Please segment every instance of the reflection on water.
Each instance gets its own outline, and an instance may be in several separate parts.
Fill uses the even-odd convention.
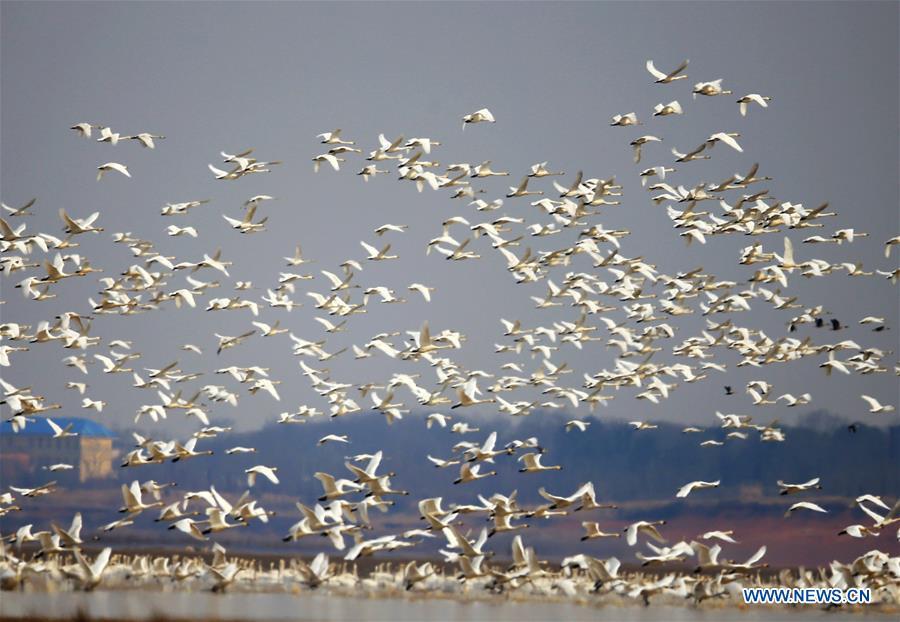
[[[241,620],[356,621],[360,620],[410,622],[431,620],[464,622],[513,620],[517,622],[562,621],[652,621],[656,622],[721,621],[831,620],[870,617],[857,613],[834,611],[828,612],[813,608],[788,610],[756,608],[746,609],[701,609],[665,606],[597,608],[566,603],[512,602],[499,599],[494,601],[465,601],[417,598],[401,599],[354,598],[307,592],[298,595],[249,593],[215,594],[204,592],[98,591],[94,592],[26,593],[7,592],[0,594],[0,617],[12,618],[31,615],[54,617],[70,616],[80,609],[92,617],[122,620],[147,619],[157,615],[186,619]],[[882,620],[886,616],[873,614]]]

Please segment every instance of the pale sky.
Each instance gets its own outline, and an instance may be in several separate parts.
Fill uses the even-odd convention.
[[[354,174],[365,162],[352,154],[343,170],[313,173],[311,158],[325,149],[314,136],[337,127],[368,152],[376,147],[378,134],[429,137],[442,143],[432,156],[441,163],[490,161],[513,176],[484,183],[487,201],[502,196],[534,163],[549,160],[551,169],[603,178],[613,176],[625,187],[621,206],[605,208],[596,223],[632,231],[622,248],[670,275],[701,265],[721,278],[745,282],[753,269],[737,266],[739,249],[756,241],[780,253],[783,235],[718,237],[686,248],[665,212],[639,184],[639,169],[672,162],[671,147],[687,150],[717,131],[740,132],[743,155],[718,146],[711,161],[679,165],[672,181],[687,186],[720,180],[759,161],[772,197],[812,207],[826,201],[840,214],[821,230],[791,231],[798,260],[863,261],[866,270],[896,266],[882,256],[883,241],[898,234],[898,3],[769,3],[63,3],[3,2],[0,6],[0,145],[2,200],[11,206],[38,197],[27,231],[61,235],[60,207],[81,218],[98,209],[104,234],[80,237],[79,252],[114,277],[136,260],[109,236],[122,230],[153,241],[160,252],[188,262],[218,248],[234,263],[231,279],[205,297],[229,296],[233,280],[253,280],[255,299],[273,285],[297,242],[314,262],[298,269],[318,276],[299,285],[293,298],[305,306],[290,313],[263,308],[260,320],[281,323],[310,341],[325,338],[306,292],[327,290],[319,271],[364,256],[360,239],[380,247],[372,229],[387,222],[410,225],[407,233],[385,237],[401,260],[365,265],[358,283],[389,286],[411,302],[400,305],[376,305],[327,342],[327,351],[365,342],[377,332],[415,330],[427,319],[433,330],[462,330],[468,341],[451,357],[465,367],[497,373],[505,359],[493,355],[494,343],[504,343],[499,317],[536,325],[578,317],[570,307],[536,310],[529,296],[544,296],[546,284],[516,285],[484,238],[472,242],[481,259],[454,263],[423,250],[446,218],[461,214],[475,224],[504,214],[545,223],[528,199],[508,199],[502,210],[482,214],[443,193],[417,191],[391,173],[365,183]],[[300,375],[287,337],[257,338],[216,358],[214,331],[232,336],[250,329],[250,313],[166,308],[137,317],[101,316],[90,334],[134,340],[141,367],[159,367],[177,358],[183,370],[209,372],[199,384],[225,384],[242,394],[238,409],[214,407],[212,419],[252,429],[299,405],[324,406]],[[815,360],[761,369],[733,369],[738,357],[728,355],[729,374],[679,389],[657,408],[622,392],[600,416],[709,423],[716,409],[789,422],[804,410],[754,409],[742,389],[750,378],[773,381],[775,394],[812,392],[814,408],[870,423],[898,421],[865,413],[861,392],[897,404],[898,384],[892,373],[826,379]],[[819,344],[851,338],[866,346],[898,351],[898,291],[882,278],[835,275],[815,280],[793,275],[790,290],[804,306],[822,304],[851,329],[837,333],[801,328]],[[72,352],[43,343],[13,357],[13,367],[0,369],[4,378],[62,403],[66,415],[83,415],[76,393],[62,389],[65,381],[86,379],[59,361]],[[58,285],[50,302],[26,302],[12,285],[25,277],[21,271],[2,279],[2,320],[35,324],[70,309],[86,314],[99,286],[93,277]],[[96,364],[87,378],[89,396],[110,402],[99,419],[113,427],[128,427],[138,406],[154,396],[130,388],[131,376],[102,377]],[[259,159],[284,161],[271,173],[223,183],[212,178],[206,163],[220,164],[219,150],[235,152],[251,147]],[[349,352],[328,364],[335,381],[384,383],[393,371],[417,370],[381,357],[353,362]],[[212,370],[232,364],[267,366],[279,381],[282,403],[247,393]],[[166,135],[151,152],[132,141],[114,146],[79,139],[68,127],[84,120],[130,134],[145,131]],[[579,388],[583,375],[612,365],[614,350],[592,343],[583,352],[567,347],[552,356],[576,370],[564,382]],[[269,219],[266,233],[243,236],[229,229],[220,214],[239,216],[242,201],[260,192],[279,198],[259,209]],[[734,314],[735,321],[782,338],[792,311],[773,312],[757,299],[752,314]],[[799,244],[804,236],[847,227],[871,233],[871,237],[842,247]],[[648,57],[666,69],[689,57],[688,80],[656,86],[643,66]],[[691,84],[719,78],[735,96],[691,99]],[[773,97],[770,107],[741,117],[734,99],[751,91]],[[665,137],[635,166],[627,142],[643,132]],[[159,210],[167,201],[213,200],[185,217],[163,218]],[[523,240],[516,251],[560,248],[575,239],[568,234]],[[134,178],[95,179],[95,167],[112,159],[128,166]],[[488,106],[498,122],[461,129],[461,115]],[[676,99],[686,108],[682,117],[651,119],[653,105]],[[608,127],[611,115],[633,111],[647,124],[639,129]],[[854,323],[866,314],[884,316],[891,330],[876,334]],[[703,317],[681,319],[674,343],[699,333]],[[438,288],[430,305],[405,287],[414,280]],[[166,237],[169,224],[196,226],[199,239]],[[207,352],[201,357],[177,349],[189,341]],[[183,274],[170,278],[168,289],[184,286]],[[520,359],[531,371],[540,361],[525,355]],[[723,384],[735,386],[739,396],[724,397]],[[423,367],[423,383],[433,385],[433,374]],[[204,270],[196,275],[209,281],[220,275]],[[533,187],[553,191],[546,178]]]

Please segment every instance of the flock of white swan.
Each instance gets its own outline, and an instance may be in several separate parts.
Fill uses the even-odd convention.
[[[237,408],[239,399],[281,401],[279,383],[299,372],[250,365],[186,372],[178,361],[157,368],[138,366],[137,343],[91,336],[105,318],[188,308],[250,312],[246,330],[234,335],[198,334],[196,344],[171,344],[179,359],[239,348],[249,340],[269,339],[297,356],[300,375],[324,406],[300,405],[277,416],[280,424],[379,414],[389,422],[422,413],[422,427],[447,436],[447,453],[385,472],[382,451],[346,457],[346,473],[315,472],[323,495],[297,501],[299,514],[284,541],[314,537],[332,550],[306,562],[290,554],[270,565],[231,556],[214,539],[223,531],[269,521],[271,514],[252,494],[262,485],[278,487],[284,478],[255,447],[235,446],[226,455],[257,454],[259,464],[245,470],[247,492],[231,499],[214,487],[190,492],[137,475],[122,487],[122,506],[109,508],[110,523],[83,528],[81,515],[48,525],[14,524],[17,510],[59,490],[54,480],[30,489],[8,481],[0,499],[4,527],[0,579],[5,590],[51,582],[77,589],[170,583],[188,589],[268,589],[303,586],[358,592],[391,589],[446,593],[491,590],[589,599],[606,595],[646,602],[660,595],[694,600],[731,599],[746,585],[869,587],[876,602],[900,602],[900,557],[877,550],[880,538],[897,544],[900,503],[873,492],[854,501],[861,520],[840,533],[874,541],[870,553],[825,567],[766,574],[765,544],[743,562],[727,552],[741,534],[726,528],[673,542],[663,521],[649,518],[612,532],[603,523],[606,504],[590,480],[573,491],[538,489],[543,504],[521,504],[515,491],[476,496],[470,504],[446,504],[440,496],[418,499],[420,527],[387,534],[376,519],[392,510],[406,468],[458,469],[457,487],[495,476],[497,463],[514,463],[526,488],[532,474],[566,468],[566,455],[547,455],[536,438],[501,441],[496,430],[483,432],[457,413],[474,406],[496,411],[494,422],[557,408],[573,413],[565,431],[581,435],[591,424],[589,412],[615,398],[660,406],[683,384],[705,382],[718,388],[728,372],[724,352],[738,357],[737,367],[778,366],[802,359],[818,361],[824,375],[900,374],[884,360],[891,352],[866,343],[832,338],[841,327],[824,305],[806,304],[790,293],[791,279],[862,277],[897,283],[898,268],[864,271],[861,263],[832,263],[805,253],[816,244],[854,244],[870,234],[849,228],[827,233],[828,204],[813,208],[770,197],[758,164],[715,183],[672,182],[724,151],[744,152],[739,132],[714,130],[695,147],[662,149],[663,136],[626,137],[623,146],[633,149],[637,176],[655,204],[663,204],[679,237],[696,246],[715,236],[754,236],[735,261],[749,269],[748,285],[720,279],[708,269],[669,274],[627,248],[628,230],[603,228],[602,210],[622,203],[622,186],[610,179],[555,171],[544,161],[521,173],[501,170],[490,161],[441,164],[434,159],[442,143],[430,138],[380,137],[374,148],[364,150],[337,129],[318,135],[323,152],[311,158],[316,172],[343,172],[352,165],[369,184],[384,175],[457,201],[462,213],[435,225],[434,237],[422,243],[423,254],[452,261],[497,261],[552,319],[540,326],[497,318],[496,370],[467,369],[453,358],[467,338],[453,327],[410,326],[406,334],[382,332],[348,348],[331,347],[328,340],[377,304],[426,304],[440,300],[441,287],[415,281],[402,293],[372,280],[378,262],[398,261],[390,240],[408,234],[404,224],[385,223],[367,240],[350,243],[346,260],[330,270],[310,270],[300,247],[285,250],[283,272],[261,275],[266,295],[255,296],[250,281],[230,281],[231,262],[220,252],[199,252],[194,260],[159,254],[152,241],[128,232],[112,233],[111,242],[128,247],[132,263],[101,271],[76,250],[83,238],[104,234],[100,212],[80,216],[72,206],[58,208],[63,234],[28,231],[27,218],[41,204],[2,205],[0,266],[33,308],[27,321],[0,323],[0,365],[10,367],[29,349],[63,347],[65,372],[83,380],[64,384],[81,396],[85,415],[102,418],[107,402],[91,392],[89,378],[97,374],[121,374],[147,397],[134,421],[156,424],[178,413],[197,425],[189,439],[166,439],[134,434],[135,445],[120,460],[128,471],[176,461],[185,470],[209,454],[203,442],[231,431],[215,422],[217,408]],[[653,110],[612,115],[613,134],[650,123],[661,130],[701,99],[734,107],[734,93],[719,79],[698,82],[688,91],[694,104],[676,99],[689,62],[667,73],[648,61],[645,67],[664,96]],[[510,550],[492,546],[492,536],[571,514],[582,517],[584,552],[555,564],[540,559],[524,533],[516,533]],[[88,547],[91,533],[127,529],[149,512],[181,555],[132,555]],[[54,423],[42,378],[34,377],[25,388],[1,380],[6,416],[17,433],[45,417],[55,439],[76,434]],[[710,427],[725,429],[725,441],[706,438],[704,427],[685,427],[703,449],[741,441],[790,443],[778,422],[758,424],[752,415],[709,413]],[[771,493],[803,499],[785,506],[790,527],[828,511],[816,502],[818,477],[799,483],[771,482]],[[259,160],[249,148],[207,166],[215,179],[240,185],[240,177],[275,171],[283,162]],[[79,138],[100,141],[118,154],[134,141],[148,149],[163,148],[165,136],[144,132],[129,136],[89,122],[71,126]],[[186,252],[203,236],[189,221],[192,211],[214,209],[205,199],[163,205],[166,235],[185,238]],[[410,553],[424,540],[440,542],[444,563],[379,563],[367,575],[356,572],[357,559],[393,551]],[[334,379],[324,363],[349,357],[378,359],[391,373],[361,385]],[[66,296],[67,281],[96,277],[99,293],[55,318],[42,319],[41,301]],[[221,214],[228,227],[248,236],[266,232],[269,194],[249,197],[239,218]],[[767,380],[747,384],[748,409],[809,404],[813,395],[778,393]],[[617,351],[612,367],[576,372],[563,360],[567,351],[602,347]],[[635,551],[635,561],[592,557],[588,540],[622,537]],[[767,334],[747,321],[757,305],[789,313],[784,334]],[[312,304],[320,316],[308,327],[265,319],[271,309],[289,310]],[[96,167],[99,183],[127,183],[142,172],[113,160]],[[707,494],[728,476],[710,473],[708,480],[690,481],[671,493],[675,499]],[[752,92],[736,99],[735,115],[765,114],[773,98]],[[324,434],[310,452],[346,451],[353,434]],[[874,419],[895,410],[888,396],[861,395],[860,403]],[[485,107],[461,118],[471,133],[501,122]],[[515,179],[505,196],[490,196],[481,181],[498,175]],[[684,315],[703,315],[706,327],[697,334],[679,334]],[[858,318],[873,339],[891,327],[884,317]],[[635,419],[634,434],[652,434],[657,424]],[[577,231],[575,243],[553,245],[556,234]],[[795,248],[792,235],[818,231]],[[886,259],[900,237],[883,240]],[[434,377],[404,371],[418,363]],[[639,564],[653,571],[625,571],[625,564]],[[47,472],[65,471],[74,465],[51,464]],[[236,235],[224,229],[208,236]]]

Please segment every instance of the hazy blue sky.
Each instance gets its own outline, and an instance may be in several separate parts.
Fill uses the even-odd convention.
[[[738,131],[745,154],[718,147],[711,161],[682,165],[672,180],[685,185],[717,181],[758,161],[773,197],[812,207],[827,200],[840,215],[817,234],[849,226],[872,233],[871,238],[840,247],[799,245],[809,230],[792,232],[799,259],[862,260],[868,270],[896,265],[882,257],[882,242],[898,233],[898,3],[763,3],[109,3],[3,2],[0,9],[0,149],[3,202],[14,205],[38,197],[28,229],[61,235],[60,206],[79,217],[99,209],[106,234],[81,237],[79,251],[113,277],[134,262],[126,247],[111,243],[110,232],[129,231],[181,260],[196,260],[219,247],[233,264],[232,280],[253,280],[255,298],[273,286],[297,242],[315,263],[302,268],[335,270],[343,259],[364,257],[359,240],[376,241],[372,229],[387,222],[409,224],[409,232],[389,238],[402,260],[366,265],[357,282],[390,286],[411,301],[404,305],[370,305],[369,314],[351,319],[352,329],[328,339],[328,351],[363,342],[381,330],[414,330],[427,318],[433,330],[460,329],[469,339],[452,357],[466,367],[500,371],[492,344],[502,342],[499,317],[546,324],[575,316],[571,309],[534,310],[529,295],[543,295],[546,286],[517,286],[483,238],[472,243],[483,259],[452,263],[424,252],[425,241],[439,234],[442,220],[462,214],[475,223],[504,214],[542,221],[527,199],[507,200],[503,210],[481,215],[462,202],[383,176],[364,184],[355,174],[362,158],[349,156],[345,171],[313,173],[310,158],[324,150],[314,135],[338,127],[369,152],[378,134],[432,137],[444,144],[432,155],[442,163],[491,160],[515,182],[535,162],[549,160],[551,168],[605,178],[613,175],[625,187],[621,206],[604,209],[603,226],[629,228],[622,253],[642,257],[669,275],[702,265],[720,277],[745,281],[753,272],[737,265],[738,249],[757,240],[780,252],[783,235],[718,237],[688,248],[636,177],[641,167],[672,163],[670,148],[691,149],[715,131]],[[281,384],[282,403],[242,393],[239,409],[214,408],[212,419],[256,426],[301,403],[323,406],[299,374],[287,339],[253,340],[216,358],[213,332],[235,335],[249,328],[250,312],[177,312],[170,307],[138,317],[100,317],[91,334],[134,339],[140,366],[159,367],[178,357],[184,370],[208,371],[232,363],[267,365]],[[812,392],[813,406],[870,422],[859,393],[897,403],[897,381],[893,373],[826,379],[815,361],[738,371],[732,354],[728,376],[678,388],[672,399],[655,408],[623,391],[602,415],[708,422],[716,409],[790,421],[797,414],[777,408],[754,409],[744,394],[727,399],[720,388],[758,378],[775,382],[775,394]],[[836,274],[824,279],[791,278],[791,290],[804,305],[824,304],[845,324],[867,315],[884,315],[893,330],[878,334],[856,326],[841,333],[814,332],[818,344],[846,338],[897,351],[898,291],[881,278],[854,278]],[[61,402],[75,415],[80,398],[61,385],[82,375],[58,363],[71,352],[46,344],[16,356],[2,376]],[[87,296],[98,296],[94,278],[60,284],[54,301],[27,304],[12,284],[24,278],[21,272],[3,280],[2,320],[35,323],[69,309],[88,313]],[[138,405],[153,395],[130,389],[130,377],[101,377],[94,365],[88,395],[111,403],[100,418],[115,426],[128,425]],[[224,183],[213,179],[205,165],[250,146],[259,158],[285,162],[272,173]],[[153,152],[131,141],[114,147],[78,138],[66,128],[79,121],[101,123],[123,133],[152,132],[167,136]],[[304,307],[293,312],[263,310],[264,322],[279,319],[301,337],[323,338],[305,291],[326,291],[320,275],[293,295]],[[242,201],[259,192],[279,197],[259,210],[270,218],[266,234],[243,236],[229,229],[219,214],[238,215]],[[392,371],[411,369],[382,358],[357,363],[347,356],[329,365],[336,380],[384,382]],[[612,364],[614,350],[597,345],[580,353],[568,347],[552,357],[576,369],[566,384]],[[772,312],[758,299],[752,315],[735,315],[735,321],[781,337],[792,312]],[[666,69],[689,57],[688,80],[656,86],[643,66],[648,57]],[[735,96],[691,100],[691,84],[722,77]],[[734,99],[750,91],[774,97],[770,108],[740,117]],[[162,218],[163,203],[207,198],[213,201],[187,217]],[[648,147],[640,167],[633,165],[628,141],[643,132],[664,136],[664,143]],[[112,159],[128,165],[134,178],[95,179],[95,167]],[[649,120],[653,105],[677,98],[686,108],[683,117]],[[460,116],[487,105],[498,123],[461,129]],[[648,124],[637,130],[608,127],[610,116],[635,110]],[[569,234],[522,241],[536,250],[562,247],[573,239]],[[438,288],[431,305],[404,289],[415,280]],[[197,226],[200,239],[166,237],[168,224]],[[680,321],[676,341],[698,333],[700,316]],[[485,185],[488,200],[506,193],[506,178]],[[203,358],[177,350],[186,341],[205,348]],[[228,296],[229,281],[209,295]],[[171,290],[185,282],[180,274],[169,280]],[[219,375],[204,381],[237,386]]]

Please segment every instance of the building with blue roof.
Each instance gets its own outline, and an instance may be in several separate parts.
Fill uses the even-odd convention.
[[[55,465],[71,465],[71,469],[53,471],[55,479],[74,477],[82,482],[112,477],[113,444],[116,434],[105,426],[93,420],[73,417],[51,417],[55,424],[74,435],[56,438],[46,418],[34,417],[24,428],[15,433],[9,421],[0,422],[0,473],[5,484],[42,478],[46,479],[49,468]]]

